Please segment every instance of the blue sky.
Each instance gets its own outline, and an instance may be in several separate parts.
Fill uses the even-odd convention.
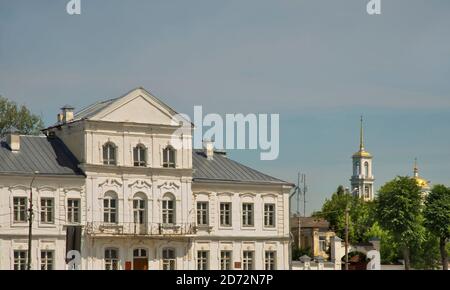
[[[377,188],[396,175],[411,174],[414,157],[418,157],[422,175],[433,182],[450,185],[450,0],[382,0],[382,16],[368,16],[365,11],[366,0],[168,0],[154,1],[82,0],[82,15],[70,17],[65,11],[66,0],[12,1],[0,0],[0,94],[29,107],[44,118],[47,124],[53,123],[61,105],[68,103],[79,108],[97,100],[119,96],[137,86],[143,86],[180,112],[191,113],[193,105],[204,105],[204,113],[279,113],[281,132],[280,157],[274,161],[259,161],[259,151],[232,151],[232,158],[293,183],[299,170],[307,174],[309,182],[308,212],[317,209],[340,183],[348,187],[351,171],[351,154],[358,149],[359,115],[364,114],[366,122],[366,147],[374,156],[374,171]]]

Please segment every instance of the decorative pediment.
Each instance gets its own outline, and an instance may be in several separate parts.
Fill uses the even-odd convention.
[[[44,186],[37,188],[37,191],[40,192],[55,192],[57,189],[53,187],[47,186]]]
[[[136,88],[121,97],[116,99],[94,115],[89,118],[93,120],[113,122],[128,123],[150,124],[172,126],[179,126],[181,121],[186,121],[178,116],[174,110],[162,102],[143,88]]]
[[[137,180],[127,186],[131,187],[129,188],[144,189],[150,189],[152,186],[153,185],[145,181],[141,180]]]
[[[254,193],[249,192],[245,193],[242,193],[238,195],[242,198],[244,197],[248,197],[252,198],[256,197],[256,194]]]
[[[272,198],[276,199],[278,196],[276,194],[270,193],[264,193],[266,194],[262,194],[261,197],[264,198]]]
[[[66,187],[68,188],[63,188],[63,192],[65,193],[72,192],[76,192],[83,193],[84,191],[84,187]]]
[[[103,188],[120,187],[122,186],[122,184],[119,180],[111,178],[112,179],[107,179],[103,182],[98,185],[99,188]]]
[[[17,191],[23,191],[27,192],[30,191],[30,187],[29,187],[22,185],[13,185],[8,188],[10,192]]]
[[[208,197],[212,195],[212,192],[208,192],[202,191],[200,192],[195,192],[193,193],[195,197],[196,196],[203,195],[208,196]]]
[[[180,186],[175,183],[177,182],[165,182],[161,184],[158,187],[159,189],[164,190],[176,190],[180,188]]]
[[[217,196],[225,196],[232,197],[234,194],[230,192],[219,192],[218,191]]]

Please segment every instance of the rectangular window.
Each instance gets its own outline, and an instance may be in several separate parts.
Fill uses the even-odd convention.
[[[253,203],[244,203],[242,207],[242,222],[243,226],[245,226],[249,227],[254,225],[254,220]]]
[[[175,223],[175,207],[174,200],[168,199],[162,201],[162,216],[163,224],[170,224],[170,225]]]
[[[175,159],[175,149],[171,148],[173,147],[167,146],[163,151],[163,167],[168,168],[176,168]]]
[[[26,270],[27,266],[27,251],[25,250],[16,250],[13,252],[14,258],[14,270]]]
[[[231,251],[221,251],[221,261],[220,259],[221,266],[221,270],[231,270]]]
[[[105,198],[104,201],[104,222],[107,223],[117,223],[117,203],[116,199],[112,198]]]
[[[319,250],[323,252],[326,252],[327,248],[326,237],[319,237]]]
[[[53,251],[45,250],[41,250],[41,270],[53,270],[54,268],[54,253]]]
[[[27,198],[25,197],[15,197],[13,198],[14,216],[14,222],[17,223],[26,222],[27,216]]]
[[[274,251],[266,251],[265,254],[265,270],[276,270],[276,255]]]
[[[80,223],[80,199],[68,199],[67,202],[67,219],[69,223]]]
[[[118,270],[119,266],[118,250],[117,249],[107,248],[109,249],[105,249],[105,269],[108,270]]]
[[[197,254],[197,270],[208,270],[209,268],[209,252],[207,251],[198,251]]]
[[[44,223],[54,223],[54,202],[53,198],[41,198],[41,222]]]
[[[167,249],[163,249],[163,253],[162,254],[163,258],[162,260],[163,270],[175,270],[176,266],[175,250],[170,248],[165,248]]]
[[[197,202],[197,225],[208,225],[208,202]]]
[[[267,227],[275,227],[275,204],[264,204],[264,226]]]
[[[254,268],[254,251],[243,251],[243,270],[253,270]]]
[[[146,149],[144,146],[140,145],[134,147],[133,150],[134,166],[141,167],[145,167],[146,165]]]
[[[231,203],[227,202],[223,202],[225,203],[220,203],[220,225],[223,226],[231,226],[232,224],[232,207]]]

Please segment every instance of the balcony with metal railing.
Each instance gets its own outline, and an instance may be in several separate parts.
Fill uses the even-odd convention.
[[[185,236],[193,236],[196,232],[196,228],[194,223],[180,223],[174,224],[152,223],[136,223],[132,222],[118,223],[94,222],[88,222],[86,225],[86,234],[93,237],[103,237],[120,236],[152,236],[157,237],[172,236],[176,236],[180,237]]]

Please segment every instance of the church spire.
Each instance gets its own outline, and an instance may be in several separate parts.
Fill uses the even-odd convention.
[[[417,158],[415,158],[414,161],[414,177],[417,178],[419,177],[419,170],[417,164]]]
[[[360,151],[364,151],[364,140],[363,123],[363,117],[361,114],[360,125]]]

